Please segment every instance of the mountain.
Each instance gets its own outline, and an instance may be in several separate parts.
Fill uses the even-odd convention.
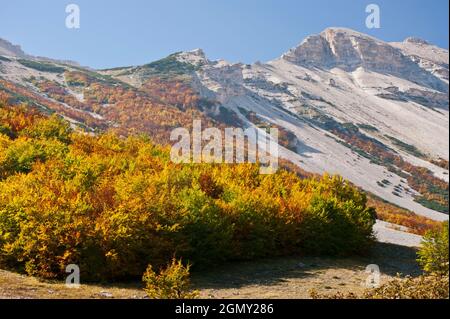
[[[24,55],[20,49],[4,41],[0,42],[0,88],[19,101],[26,101],[47,112],[57,112],[78,126],[91,131],[98,129],[113,129],[124,135],[137,132],[148,132],[155,140],[166,143],[171,129],[181,125],[190,127],[193,118],[201,118],[206,125],[266,127],[270,125],[280,128],[280,157],[311,173],[338,173],[363,189],[389,202],[435,220],[448,220],[449,99],[449,64],[448,51],[416,38],[408,38],[404,42],[390,43],[344,28],[330,28],[309,37],[276,60],[251,65],[209,60],[201,49],[173,54],[164,59],[144,65],[94,71],[71,64]]]

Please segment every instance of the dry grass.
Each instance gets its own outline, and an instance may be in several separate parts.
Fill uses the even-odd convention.
[[[314,290],[323,294],[333,294],[339,292],[360,294],[366,289],[365,282],[368,275],[365,271],[367,264],[378,264],[381,271],[381,284],[394,279],[397,273],[408,274],[414,276],[420,274],[420,270],[415,260],[416,256],[415,249],[385,244],[377,244],[371,256],[354,258],[297,257],[276,259],[254,262],[245,262],[226,265],[209,272],[205,272],[193,276],[194,288],[200,290],[200,297],[205,298],[225,299],[232,298],[244,298],[301,299],[310,298],[310,291]]]
[[[81,285],[78,289],[66,287],[64,283],[53,281],[42,281],[36,278],[18,274],[0,269],[0,299],[90,299],[100,299],[111,298],[128,299],[133,298],[137,299],[146,297],[140,283],[135,283],[115,285]]]
[[[385,283],[395,277],[397,273],[416,276],[420,271],[415,260],[416,253],[414,249],[386,244],[377,244],[371,256],[354,258],[295,257],[234,263],[224,265],[211,270],[194,273],[192,278],[193,288],[200,290],[200,298],[214,298],[218,299],[237,298],[288,298],[297,299],[310,298],[310,291],[313,289],[321,294],[331,295],[338,292],[359,294],[364,292],[367,275],[364,270],[368,264],[379,264],[382,274],[380,283]],[[40,281],[34,278],[0,270],[0,298],[28,298],[57,299],[124,298],[145,298],[142,284],[138,282],[134,283],[109,285],[83,285],[78,289],[67,288],[63,283],[44,281]]]

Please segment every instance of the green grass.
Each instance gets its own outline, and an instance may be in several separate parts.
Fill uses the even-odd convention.
[[[449,207],[446,205],[442,205],[442,204],[435,201],[430,201],[423,197],[419,197],[415,199],[415,201],[423,206],[436,211],[447,214],[449,213]]]
[[[183,75],[190,74],[198,69],[195,66],[187,63],[181,62],[177,60],[177,52],[163,59],[144,65],[144,67],[149,74],[150,75]]]
[[[376,132],[380,131],[375,127],[371,125],[367,124],[360,123],[362,124],[357,124],[358,127],[364,130],[369,131]]]
[[[0,61],[9,62],[11,62],[11,60],[3,56],[0,56]]]
[[[427,157],[414,146],[406,143],[394,137],[387,135],[385,135],[393,144],[399,147],[403,150],[410,154],[420,158],[425,158]]]
[[[32,61],[31,60],[19,59],[18,62],[24,66],[43,72],[58,73],[63,73],[65,70],[65,68],[57,66],[53,64],[49,63]]]

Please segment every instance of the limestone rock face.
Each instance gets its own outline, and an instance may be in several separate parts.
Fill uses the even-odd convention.
[[[442,92],[448,92],[448,84],[442,82],[440,77],[434,75],[424,71],[419,65],[418,61],[407,55],[398,47],[355,31],[341,28],[330,28],[317,35],[310,36],[297,47],[291,50],[283,56],[283,59],[296,64],[304,66],[324,68],[326,69],[339,68],[347,72],[351,72],[361,67],[366,70],[386,74],[398,76]],[[428,45],[426,41],[415,38],[408,38],[406,41],[415,45]],[[438,71],[445,79],[446,73],[443,69]]]
[[[321,66],[330,67],[335,64],[335,56],[331,50],[330,45],[321,35],[314,35],[305,39],[298,47],[293,49],[283,56],[283,58],[293,63],[304,65],[316,65]]]
[[[449,80],[449,58],[448,51],[433,45],[424,40],[412,37],[411,37],[402,42],[396,42],[389,44],[401,50],[403,54],[407,56],[421,67],[441,79],[448,84]]]

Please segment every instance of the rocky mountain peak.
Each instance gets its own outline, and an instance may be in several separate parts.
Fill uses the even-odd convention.
[[[204,65],[209,63],[209,61],[206,56],[206,55],[203,50],[198,48],[191,51],[183,52],[177,54],[177,60],[181,62],[187,63],[198,66],[200,65]]]
[[[299,46],[289,51],[283,58],[294,63],[304,65],[310,65],[327,68],[340,67],[348,71],[353,70],[361,66],[366,67],[370,67],[382,63],[386,56],[385,54],[380,61],[374,61],[380,57],[379,53],[384,53],[393,60],[399,58],[401,54],[397,49],[393,48],[381,41],[359,32],[344,28],[328,28],[319,34],[307,37]]]
[[[344,28],[328,28],[319,34],[308,37],[298,46],[282,56],[282,59],[301,66],[326,69],[339,68],[348,72],[352,72],[359,68],[374,72],[393,75],[416,83],[420,83],[428,87],[444,92],[448,91],[448,85],[439,79],[423,70],[418,63],[403,53],[401,49],[393,45],[374,38],[368,35]],[[423,44],[425,41],[415,38],[409,38],[409,41],[419,42]]]

